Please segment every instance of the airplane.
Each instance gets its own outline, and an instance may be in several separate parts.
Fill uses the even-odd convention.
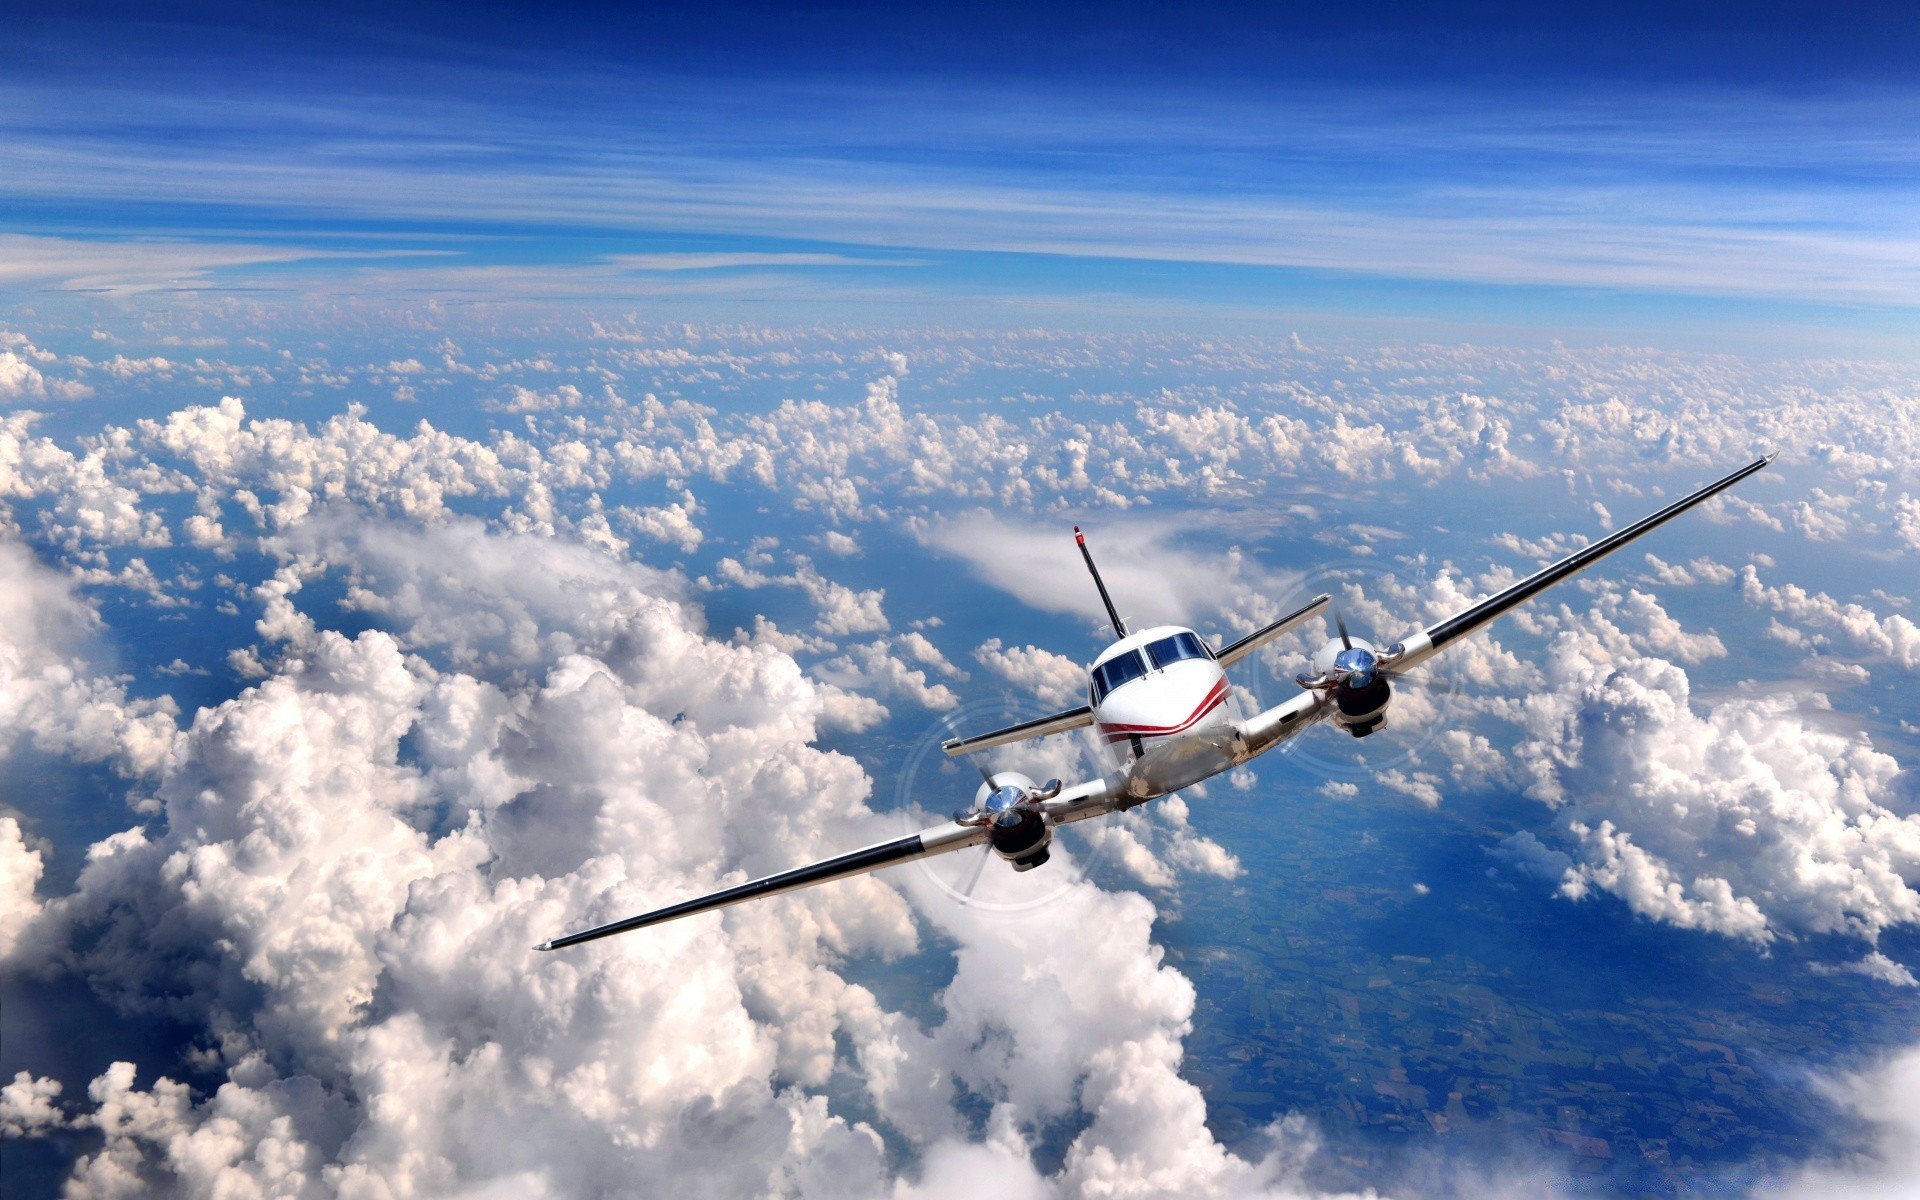
[[[1191,629],[1166,624],[1131,632],[1113,604],[1079,527],[1074,535],[1117,638],[1089,665],[1088,703],[1044,718],[942,743],[946,754],[958,756],[1092,725],[1114,760],[1111,772],[1069,787],[1054,779],[1042,785],[1017,772],[985,769],[971,806],[937,827],[542,943],[535,950],[549,951],[980,845],[993,855],[1024,872],[1045,864],[1058,826],[1136,807],[1242,765],[1318,724],[1331,724],[1358,739],[1385,727],[1393,680],[1509,611],[1767,466],[1777,455],[1769,454],[1469,607],[1382,649],[1350,633],[1336,612],[1337,637],[1327,642],[1295,681],[1302,691],[1280,704],[1243,719],[1229,690],[1226,669],[1328,607],[1332,597],[1323,593],[1287,615],[1215,652]]]

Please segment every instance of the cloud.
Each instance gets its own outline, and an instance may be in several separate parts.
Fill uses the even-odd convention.
[[[1182,549],[1179,544],[1191,531],[1191,524],[1178,518],[1134,518],[1108,522],[1089,536],[1103,578],[1123,619],[1136,628],[1165,623],[1228,628],[1230,636],[1280,615],[1287,602],[1306,599],[1297,576],[1266,570],[1233,548],[1211,556]],[[922,526],[917,532],[924,543],[966,561],[978,576],[1036,610],[1083,616],[1091,626],[1107,623],[1093,580],[1086,578],[1069,527],[1051,528],[981,510]]]
[[[1829,1098],[1847,1111],[1867,1131],[1858,1150],[1841,1158],[1826,1157],[1755,1187],[1755,1200],[1808,1200],[1842,1195],[1860,1200],[1892,1200],[1913,1195],[1920,1178],[1920,1048],[1906,1048],[1871,1069],[1823,1082]]]
[[[956,694],[944,684],[930,682],[926,671],[914,668],[893,651],[907,648],[902,637],[891,642],[883,640],[852,647],[845,653],[816,665],[812,674],[836,686],[854,691],[899,697],[934,711],[952,710],[960,703]]]
[[[402,256],[428,256],[447,252],[433,249],[390,249],[354,252],[301,247],[173,239],[115,239],[87,240],[0,233],[0,285],[17,287],[51,285],[64,290],[126,295],[155,291],[189,290],[206,284],[216,273],[252,266],[322,260],[362,260]]]
[[[1897,613],[1883,619],[1863,605],[1841,602],[1823,592],[1811,593],[1796,584],[1773,587],[1761,582],[1756,568],[1748,564],[1740,573],[1742,595],[1749,603],[1772,610],[1795,621],[1800,629],[1825,630],[1843,637],[1852,649],[1890,660],[1910,670],[1920,670],[1920,629],[1906,615]],[[1828,641],[1824,634],[1816,634],[1815,645]]]
[[[92,389],[76,382],[56,379],[48,380],[28,358],[11,350],[0,350],[0,400],[77,400],[92,395]]]
[[[993,637],[974,650],[974,659],[1010,685],[1030,695],[1042,705],[1058,709],[1074,707],[1087,685],[1086,666],[1072,659],[1034,646],[1004,647],[1000,639]]]
[[[605,262],[632,271],[678,271],[734,269],[748,267],[782,267],[839,266],[892,267],[921,265],[913,260],[860,258],[835,253],[758,252],[662,252],[643,254],[624,254],[608,256]]]
[[[1829,731],[1791,696],[1733,697],[1695,713],[1686,672],[1659,659],[1618,662],[1579,684],[1560,779],[1566,800],[1560,819],[1572,856],[1560,889],[1574,899],[1596,889],[1612,892],[1645,917],[1764,943],[1782,934],[1839,933],[1873,942],[1888,926],[1920,922],[1920,893],[1907,881],[1920,878],[1920,816],[1900,814],[1899,763],[1854,736]]]
[[[37,886],[43,872],[42,856],[38,849],[27,846],[19,821],[13,816],[0,816],[0,966],[8,963],[41,912],[41,904],[36,894]]]
[[[283,532],[280,545],[382,586],[385,606],[367,608],[425,651],[512,663],[528,675],[496,682],[422,659],[382,629],[347,638],[290,607],[301,591],[281,588],[268,623],[287,635],[264,681],[196,717],[156,788],[166,820],[95,845],[74,892],[43,901],[92,987],[131,1011],[159,1011],[199,1028],[201,1069],[225,1078],[210,1094],[118,1062],[64,1106],[50,1080],[15,1081],[0,1112],[23,1133],[65,1124],[101,1138],[73,1165],[72,1191],[99,1196],[255,1189],[280,1192],[582,1195],[633,1186],[794,1195],[942,1194],[961,1169],[984,1172],[1012,1194],[1155,1195],[1292,1188],[1307,1131],[1275,1130],[1271,1155],[1244,1160],[1212,1139],[1199,1091],[1179,1074],[1194,992],[1151,942],[1151,903],[1069,882],[1055,921],[1003,920],[929,896],[913,873],[851,881],[567,954],[535,956],[533,941],[892,834],[864,803],[869,783],[850,760],[811,746],[827,702],[789,657],[765,646],[708,639],[685,603],[648,587],[672,582],[583,546],[446,522],[422,528],[335,510]],[[831,966],[846,956],[910,952],[926,919],[956,944],[956,972],[929,1027],[887,1010]],[[875,1113],[915,1149],[899,1180],[875,1130],[836,1113],[819,1089],[839,1062],[853,1071]],[[1083,1111],[1088,1121],[1055,1177],[1032,1165],[1034,1130]],[[968,1135],[957,1088],[992,1100],[986,1140]],[[475,610],[513,614],[525,638],[471,626]],[[987,888],[1058,887],[1061,881],[994,871]],[[32,865],[0,835],[12,891]],[[1188,836],[1185,856],[1205,865],[1210,844]],[[894,887],[919,896],[917,919]],[[937,671],[924,648],[899,648]]]
[[[769,586],[793,586],[804,592],[816,607],[815,631],[830,637],[887,631],[891,625],[883,610],[884,591],[880,589],[857,590],[824,577],[806,556],[794,556],[794,571],[786,575],[773,575],[751,568],[732,558],[723,558],[717,564],[711,579],[703,577],[702,583],[719,583],[753,590]]]
[[[78,594],[71,581],[42,565],[28,549],[15,541],[0,540],[0,731],[0,759],[10,753],[19,739],[28,738],[39,748],[89,761],[107,761],[126,776],[148,775],[162,768],[174,751],[178,734],[171,699],[140,700],[129,697],[121,680],[91,672],[85,656],[99,628],[98,613]]]
[[[494,531],[474,518],[451,518],[427,527],[404,522],[372,520],[353,510],[320,512],[268,545],[302,564],[303,575],[337,564],[346,577],[345,606],[378,616],[411,647],[432,647],[457,667],[492,672],[529,667],[567,655],[585,644],[603,644],[621,635],[621,624],[638,606],[680,603],[688,589],[679,577],[594,551],[558,538]]]
[[[71,552],[125,544],[157,549],[171,544],[171,536],[161,515],[144,508],[140,491],[116,477],[117,446],[95,443],[78,456],[44,437],[34,438],[29,431],[38,415],[23,413],[0,418],[0,500],[28,501],[41,508],[41,525],[49,537]]]
[[[1915,987],[1920,985],[1910,970],[1879,951],[1874,951],[1858,960],[1834,966],[1815,964],[1812,969],[1818,974],[1836,974],[1845,973],[1856,974],[1895,986],[1906,987]]]
[[[870,781],[820,731],[870,728],[886,711],[875,696],[938,706],[963,676],[931,640],[891,630],[883,594],[827,579],[810,560],[752,545],[709,576],[744,588],[786,586],[807,596],[801,636],[760,621],[729,644],[703,628],[696,592],[626,556],[624,536],[693,550],[707,478],[840,520],[1006,506],[921,527],[927,540],[1034,606],[1102,619],[1066,534],[1074,506],[1108,507],[1093,539],[1122,605],[1174,609],[1210,632],[1239,633],[1292,599],[1288,579],[1190,540],[1197,526],[1147,506],[1206,499],[1213,529],[1233,497],[1291,497],[1332,462],[1389,471],[1416,504],[1427,481],[1534,470],[1522,456],[1606,464],[1623,473],[1567,484],[1650,493],[1750,437],[1770,414],[1723,365],[1600,353],[1558,360],[1446,348],[1360,354],[1346,365],[1263,357],[1258,345],[1036,335],[903,340],[921,380],[968,388],[972,372],[1073,369],[1077,361],[1191,361],[1195,371],[1295,377],[1158,392],[958,421],[902,400],[895,372],[859,400],[792,403],[777,421],[621,395],[713,378],[787,389],[801,362],[860,398],[859,370],[902,352],[830,334],[806,345],[767,331],[727,339],[638,334],[594,345],[634,377],[553,422],[462,437],[423,425],[392,433],[361,410],[306,424],[251,415],[239,400],[193,407],[71,449],[12,426],[0,482],[25,513],[51,513],[42,550],[75,547],[77,574],[7,563],[18,648],[0,695],[46,713],[55,753],[106,755],[163,811],[96,847],[78,891],[45,896],[40,845],[0,825],[0,889],[23,917],[15,954],[44,968],[66,963],[127,1008],[191,1022],[196,1077],[225,1082],[209,1092],[158,1082],[173,1060],[143,1060],[87,1081],[31,1079],[0,1098],[23,1130],[81,1121],[98,1140],[87,1187],[165,1178],[181,1192],[251,1182],[340,1191],[673,1187],[722,1161],[717,1187],[796,1194],[918,1190],[934,1195],[978,1170],[1009,1193],[1306,1192],[1295,1170],[1312,1132],[1295,1122],[1270,1129],[1271,1148],[1216,1143],[1183,1075],[1192,991],[1155,949],[1153,903],[1068,881],[1112,945],[1069,947],[1054,932],[1005,929],[986,904],[954,912],[905,870],[614,942],[585,959],[530,959],[526,945],[560,931],[899,833],[867,804]],[[1512,625],[1544,651],[1520,656],[1492,637],[1461,646],[1457,674],[1395,710],[1409,717],[1453,687],[1465,727],[1441,729],[1428,745],[1442,757],[1386,767],[1404,791],[1444,803],[1448,786],[1527,786],[1555,815],[1495,852],[1572,895],[1611,891],[1637,913],[1758,943],[1830,929],[1859,943],[1833,968],[1899,985],[1908,967],[1884,931],[1913,918],[1913,822],[1894,762],[1811,700],[1704,693],[1679,665],[1721,659],[1734,640],[1674,620],[1652,592],[1595,580]],[[219,583],[260,605],[257,686],[199,715],[183,737],[168,714],[77,668],[69,692],[48,689],[97,627],[82,592],[133,564],[101,549],[156,537],[181,520],[181,542],[231,554]],[[993,870],[982,898],[1031,899],[1019,889],[1060,886],[1074,853],[1104,854],[1152,888],[1177,886],[1184,871],[1233,876],[1239,864],[1163,801],[1099,830],[1076,827],[1058,863],[1028,877]],[[1901,397],[1866,388],[1781,410],[1800,431],[1831,438],[1836,479],[1899,458]],[[1355,621],[1395,632],[1419,616],[1443,616],[1513,573],[1434,570],[1422,557],[1344,597]],[[916,1008],[894,1012],[847,965],[918,950],[983,963]],[[1029,646],[984,642],[972,656],[988,675],[1050,704],[1076,703],[1084,679],[1072,659]],[[1761,588],[1756,605],[1806,625],[1805,637],[1852,638],[1856,613],[1826,595]],[[1648,560],[1660,587],[1731,580],[1731,567]],[[1045,776],[1078,768],[1071,739],[1008,760]],[[1514,382],[1513,399],[1466,403],[1451,381],[1474,373]],[[1033,1165],[1040,1129],[1068,1131],[1066,1167],[1045,1176]],[[553,394],[571,363],[518,361],[529,388]],[[1024,985],[1048,1023],[1074,1028],[1062,1047],[1023,1023]],[[971,549],[937,542],[938,530],[980,521]],[[1362,530],[1382,558],[1420,545]],[[323,596],[342,595],[357,630],[348,638]],[[1004,533],[1018,569],[990,562]]]

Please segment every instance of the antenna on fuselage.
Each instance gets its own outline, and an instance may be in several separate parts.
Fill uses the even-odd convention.
[[[1118,639],[1129,635],[1124,621],[1120,618],[1094,562],[1084,536],[1077,524],[1074,529],[1077,543],[1098,590]]]

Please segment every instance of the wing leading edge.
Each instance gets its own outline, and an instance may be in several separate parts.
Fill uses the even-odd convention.
[[[985,826],[949,822],[912,835],[769,876],[626,919],[540,943],[535,950],[556,950],[684,917],[693,916],[748,901],[768,897],[978,845],[989,840],[990,832]],[[1056,826],[1107,813],[1120,806],[1124,795],[1124,776],[1089,780],[1066,789],[1037,806],[1049,825]]]

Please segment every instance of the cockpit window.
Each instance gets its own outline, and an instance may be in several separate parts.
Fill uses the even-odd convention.
[[[1212,657],[1193,633],[1183,632],[1153,642],[1147,648],[1148,656],[1156,668],[1164,668],[1182,659],[1208,659]]]
[[[1107,694],[1129,682],[1145,675],[1148,669],[1146,662],[1136,650],[1117,656],[1094,668],[1092,674],[1091,700],[1094,705],[1100,704]]]

